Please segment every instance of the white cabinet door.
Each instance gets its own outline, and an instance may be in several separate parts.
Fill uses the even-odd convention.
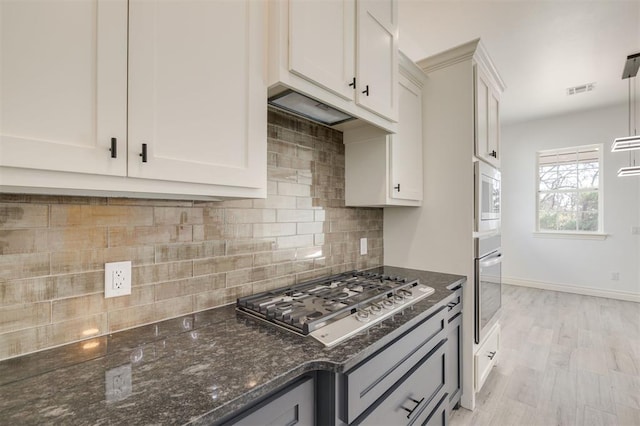
[[[130,0],[129,65],[129,155],[128,172],[131,177],[255,188],[263,187],[266,180],[266,84],[264,80],[264,3],[252,0],[240,1],[162,1]],[[140,155],[143,144],[147,146],[146,163]]]
[[[500,158],[500,138],[499,115],[499,100],[495,92],[491,91],[489,95],[488,104],[488,149],[489,155],[492,159],[495,166],[499,166]]]
[[[496,324],[488,333],[484,341],[477,348],[474,358],[474,373],[475,391],[479,392],[491,371],[491,368],[498,363],[500,348],[500,324]]]
[[[389,193],[391,198],[403,200],[423,200],[423,195],[422,118],[422,91],[420,87],[401,74],[399,78],[399,115],[401,119],[398,125],[398,132],[389,136],[390,142],[390,184]]]
[[[475,109],[476,113],[475,120],[476,132],[475,137],[476,157],[485,158],[488,156],[488,109],[489,87],[479,70],[476,69],[476,102]]]
[[[496,92],[489,83],[487,78],[480,69],[476,65],[475,72],[476,95],[475,97],[475,124],[476,128],[475,141],[475,155],[479,158],[487,162],[496,167],[499,167],[499,100]]]
[[[397,45],[397,2],[393,0],[358,0],[357,4],[356,71],[357,86],[356,91],[356,102],[363,107],[386,118],[397,121],[397,95],[396,90],[398,78]]]
[[[76,1],[58,0],[38,1],[4,0],[0,2],[0,37],[2,41],[0,55],[0,165],[18,168],[61,171],[122,176],[126,175],[127,15],[127,0],[94,0]],[[112,137],[117,140],[117,157],[112,159],[109,151]]]
[[[346,99],[353,99],[355,71],[354,72],[355,4],[354,0],[313,0],[307,1],[289,0],[289,71],[317,84]]]

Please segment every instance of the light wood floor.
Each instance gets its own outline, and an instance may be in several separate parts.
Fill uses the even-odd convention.
[[[631,302],[505,285],[503,289],[503,303],[500,359],[481,391],[476,396],[476,408],[473,412],[461,408],[452,414],[450,425],[494,425],[498,426],[523,425],[619,425],[640,426],[640,304]]]

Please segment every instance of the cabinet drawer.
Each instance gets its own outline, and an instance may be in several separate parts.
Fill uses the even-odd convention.
[[[434,349],[425,356],[407,372],[403,378],[385,393],[379,404],[373,410],[356,420],[355,424],[372,425],[411,425],[424,414],[432,413],[433,408],[440,403],[445,392],[446,339],[442,339]]]
[[[492,368],[498,360],[499,352],[500,329],[499,324],[496,324],[488,334],[485,341],[480,345],[474,357],[475,371],[475,391],[478,392],[482,387]]]
[[[301,379],[270,398],[261,403],[227,423],[224,425],[245,426],[272,425],[276,426],[295,425],[315,425],[314,400],[314,380],[310,378]]]
[[[347,423],[351,423],[409,371],[420,360],[432,350],[442,339],[446,338],[446,321],[447,309],[443,306],[434,314],[373,356],[345,374],[346,419]]]

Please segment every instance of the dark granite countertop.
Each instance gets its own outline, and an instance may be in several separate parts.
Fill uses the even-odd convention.
[[[114,424],[202,424],[222,417],[269,393],[304,373],[317,370],[346,371],[389,342],[406,329],[405,325],[416,323],[429,314],[430,309],[451,294],[450,290],[465,282],[461,276],[384,266],[372,271],[418,279],[436,290],[433,295],[417,303],[413,307],[330,349],[309,337],[304,337],[261,322],[235,310],[233,306],[226,306],[130,330],[0,362],[0,424],[58,424],[91,425]],[[114,380],[124,392],[114,391]]]

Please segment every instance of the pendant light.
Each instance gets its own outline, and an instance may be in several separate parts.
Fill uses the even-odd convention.
[[[628,167],[623,167],[619,169],[618,173],[618,177],[631,176],[639,176],[640,174],[640,166],[630,166]]]
[[[633,111],[633,135],[631,135],[632,121],[631,122],[632,112],[631,79],[636,77],[640,64],[640,53],[628,56],[625,65],[623,72],[622,79],[629,79],[628,84],[628,109],[629,113],[628,120],[628,132],[630,136],[616,138],[612,146],[612,152],[631,151],[640,149],[640,136],[637,135],[635,122],[636,116],[636,87],[634,82]],[[640,166],[636,166],[636,154],[629,152],[629,166],[620,168],[618,172],[618,177],[640,175]]]

